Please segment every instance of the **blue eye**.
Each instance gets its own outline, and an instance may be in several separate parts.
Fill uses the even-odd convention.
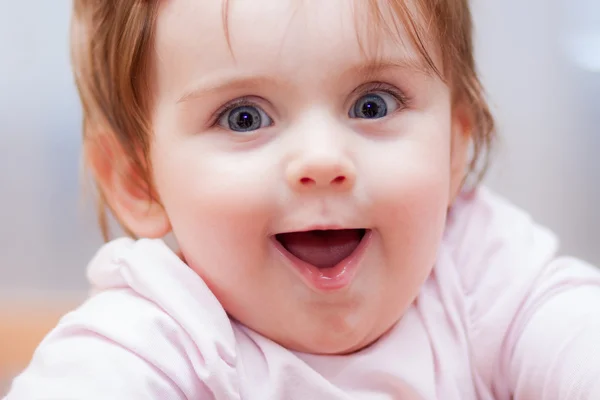
[[[250,105],[243,105],[241,106],[236,106],[224,112],[218,120],[218,124],[223,127],[233,131],[242,133],[247,132],[251,132],[272,125],[272,120],[263,110],[256,106]]]
[[[378,119],[387,116],[389,112],[395,111],[398,107],[398,100],[391,94],[384,92],[373,92],[365,95],[358,99],[351,109],[348,115],[352,118],[371,119]]]

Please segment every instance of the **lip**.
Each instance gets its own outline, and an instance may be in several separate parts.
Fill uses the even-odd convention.
[[[311,289],[321,292],[331,292],[341,290],[350,286],[355,277],[365,253],[371,242],[373,234],[372,230],[367,229],[357,248],[347,257],[331,268],[321,269],[298,258],[291,253],[272,235],[271,240],[275,248],[284,260],[285,264],[289,265]]]
[[[363,227],[346,226],[331,224],[317,224],[313,225],[305,226],[300,229],[295,229],[287,231],[280,231],[273,235],[274,237],[278,234],[298,232],[306,232],[324,230],[336,230],[359,229],[363,229],[367,231],[370,230]]]

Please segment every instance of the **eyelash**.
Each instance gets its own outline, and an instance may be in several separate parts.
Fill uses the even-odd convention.
[[[256,101],[252,101],[250,96],[246,96],[239,98],[227,103],[221,107],[215,112],[211,118],[211,126],[216,125],[223,116],[227,113],[238,107],[248,106],[259,107]]]
[[[386,93],[394,97],[394,99],[398,101],[399,105],[398,109],[393,112],[397,112],[405,109],[409,104],[410,100],[403,92],[392,85],[382,82],[372,82],[372,83],[364,85],[355,90],[353,94],[354,102],[366,95],[372,93],[381,92]],[[250,96],[244,96],[223,105],[215,112],[211,118],[211,126],[217,125],[219,120],[227,113],[238,107],[249,106],[256,107],[260,107],[256,101],[252,101]]]
[[[398,110],[402,110],[409,106],[410,100],[406,95],[406,94],[394,86],[383,82],[374,82],[369,84],[361,86],[356,91],[355,89],[356,95],[353,96],[355,102],[362,97],[368,94],[372,93],[381,92],[389,94],[397,100],[399,104]]]

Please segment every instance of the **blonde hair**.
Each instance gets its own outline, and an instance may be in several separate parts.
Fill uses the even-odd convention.
[[[115,143],[118,148],[105,149],[112,153],[121,153],[127,155],[110,160],[124,173],[135,174],[139,179],[130,179],[131,183],[140,185],[149,195],[153,196],[149,155],[151,128],[149,116],[152,96],[150,76],[154,30],[160,2],[155,0],[74,0],[71,40],[71,48],[75,79],[83,106],[83,134],[84,148]],[[399,34],[398,29],[404,29],[428,68],[451,86],[454,104],[466,105],[471,112],[473,155],[470,162],[469,171],[477,183],[486,171],[489,153],[495,135],[493,118],[489,110],[476,70],[473,49],[473,27],[468,0],[413,0],[416,7],[411,8],[402,0],[367,0],[368,14],[374,28],[371,32],[377,35],[384,32]],[[103,189],[98,183],[98,215],[100,227],[105,240],[109,239],[107,218],[109,209]],[[426,44],[434,42],[440,50],[442,69],[436,66]],[[402,27],[386,22],[385,13],[390,10]],[[228,38],[227,20],[228,4],[225,0],[223,10],[224,31]],[[101,135],[110,135],[112,140],[104,141]]]

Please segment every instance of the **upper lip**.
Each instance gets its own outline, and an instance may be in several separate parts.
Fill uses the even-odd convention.
[[[311,225],[298,229],[294,229],[282,231],[275,233],[275,235],[290,233],[305,232],[315,231],[338,230],[369,230],[369,228],[356,226],[349,226],[322,224],[314,224],[316,225]]]

